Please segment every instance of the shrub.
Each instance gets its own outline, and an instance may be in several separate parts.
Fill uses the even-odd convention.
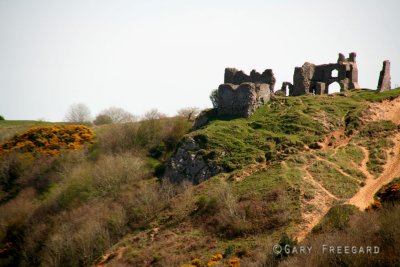
[[[279,242],[279,244],[281,248],[285,248],[285,246],[288,246],[290,248],[292,248],[297,245],[297,240],[289,236],[285,233],[283,233]],[[287,257],[288,255],[285,249],[282,249],[282,250],[279,254],[275,255],[279,258]]]
[[[67,125],[69,126],[48,126],[31,128],[24,133],[15,136],[9,141],[0,146],[0,155],[8,152],[17,151],[25,153],[41,153],[54,156],[57,156],[62,149],[72,150],[76,150],[80,148],[84,145],[93,142],[94,135],[92,130],[85,126]]]
[[[144,168],[144,162],[139,158],[126,153],[119,155],[106,155],[100,158],[96,163],[93,170],[93,184],[96,195],[104,197],[105,196],[116,196],[123,187],[123,186],[148,176],[148,172]]]
[[[58,209],[66,209],[80,205],[93,199],[106,198],[117,198],[123,190],[134,184],[139,180],[147,177],[148,173],[144,167],[143,161],[138,157],[128,154],[120,155],[106,155],[102,156],[93,164],[86,162],[76,165],[70,170],[66,170],[62,175],[65,181],[58,189],[53,202]]]
[[[378,200],[380,202],[385,203],[391,203],[393,206],[395,202],[400,201],[400,178],[396,178],[391,182],[385,185],[377,192],[375,196]]]
[[[184,118],[180,117],[172,118],[157,118],[156,112],[148,115],[149,119],[144,120],[139,122],[122,124],[114,124],[107,127],[98,133],[98,140],[100,149],[109,153],[117,153],[131,151],[137,151],[145,153],[149,153],[150,156],[157,159],[165,159],[168,154],[173,151],[180,140],[188,131],[192,124]]]
[[[116,206],[101,203],[97,204],[85,205],[54,217],[51,221],[52,225],[52,229],[45,240],[41,255],[42,264],[46,266],[88,266],[92,264],[96,258],[100,257],[112,244],[125,233],[124,227],[121,228],[120,224],[124,225],[126,221],[124,213],[119,206]]]
[[[193,119],[198,115],[200,111],[199,108],[195,107],[186,107],[188,108],[183,108],[179,110],[178,109],[177,115],[186,119],[189,121],[195,120]]]
[[[212,91],[210,95],[210,99],[212,103],[212,104],[215,109],[218,108],[219,104],[218,99],[218,89],[216,89]]]
[[[0,116],[0,121],[2,120],[6,120],[5,119],[1,114]]]
[[[315,233],[320,232],[327,232],[341,230],[345,229],[347,227],[350,220],[350,216],[355,214],[359,211],[358,210],[355,206],[349,205],[338,205],[332,207],[318,225],[314,227],[312,231]]]
[[[0,165],[0,203],[5,202],[14,197],[24,188],[31,187],[36,189],[40,193],[46,191],[51,183],[55,181],[55,176],[51,177],[51,172],[54,167],[55,158],[47,155],[39,155],[33,158],[31,154],[25,154],[14,152],[1,156]]]
[[[111,107],[109,108],[104,110],[100,112],[100,113],[96,118],[95,122],[96,124],[96,120],[101,122],[101,120],[105,121],[108,123],[124,123],[133,122],[137,120],[135,116],[121,108],[115,107]],[[107,123],[102,123],[105,124]]]
[[[113,122],[112,118],[109,116],[104,114],[101,114],[97,115],[93,123],[96,125],[100,125],[109,124]]]
[[[213,266],[230,267],[240,267],[240,259],[237,257],[228,258],[224,258],[222,254],[217,253],[217,254],[212,255],[210,259],[206,263],[202,263],[202,261],[198,258],[193,259],[190,264],[184,264],[180,266],[182,267],[209,267]]]
[[[195,204],[196,206],[195,214],[198,215],[203,215],[208,216],[216,214],[218,210],[218,206],[217,199],[215,198],[210,198],[205,196],[201,196],[196,202]]]

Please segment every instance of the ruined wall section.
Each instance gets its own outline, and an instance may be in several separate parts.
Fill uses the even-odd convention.
[[[302,67],[296,67],[294,72],[293,81],[293,86],[292,95],[295,96],[301,95],[308,94],[310,93],[311,83],[314,75],[315,69],[315,65],[308,62],[305,62]]]
[[[251,116],[257,108],[269,101],[275,85],[276,80],[272,69],[266,69],[264,72],[260,73],[254,70],[248,75],[241,70],[238,70],[234,68],[226,68],[224,75],[224,84],[220,85],[217,91],[217,101],[218,99],[217,115],[227,116],[242,117],[246,118]]]
[[[380,91],[386,91],[391,89],[391,85],[390,66],[390,62],[389,60],[385,60],[383,63],[382,69],[380,72],[379,80],[378,81],[378,85],[377,89]]]
[[[239,117],[243,117],[247,118],[251,116],[257,108],[264,104],[270,100],[271,92],[269,85],[265,83],[261,83],[257,84],[250,82],[244,82],[239,85],[229,84],[221,84],[218,89],[217,95],[218,99],[218,115],[232,116]]]
[[[249,75],[245,74],[242,70],[238,70],[235,68],[226,68],[225,70],[224,79],[224,83],[226,84],[230,83],[228,84],[240,85],[240,84],[248,82],[258,84],[268,84],[273,94],[274,87],[276,82],[272,69],[267,69],[262,73],[257,72],[256,70],[252,70]]]
[[[296,67],[294,72],[293,81],[293,91],[292,95],[297,96],[307,94],[327,94],[329,89],[329,85],[336,82],[340,84],[341,91],[345,91],[351,89],[359,89],[358,80],[358,68],[356,62],[356,53],[350,53],[349,58],[345,58],[345,56],[340,53],[338,58],[337,63],[333,63],[318,65],[306,62],[302,67]],[[337,76],[332,74],[337,71]]]

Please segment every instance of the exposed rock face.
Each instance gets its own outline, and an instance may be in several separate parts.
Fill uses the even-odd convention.
[[[383,63],[383,65],[382,69],[380,73],[378,84],[378,88],[376,88],[380,91],[384,91],[389,90],[391,89],[391,85],[390,66],[390,62],[389,60],[385,60]]]
[[[229,84],[223,84],[219,86],[218,91],[218,115],[224,115],[242,117],[250,117],[257,108],[270,100],[271,93],[269,85],[264,83],[257,84],[249,82],[246,82],[239,85]]]
[[[340,84],[341,91],[345,91],[349,89],[359,89],[358,80],[358,68],[356,62],[356,53],[349,53],[349,58],[346,59],[344,55],[340,53],[338,57],[337,63],[333,63],[320,65],[315,65],[307,62],[301,67],[296,67],[294,72],[293,81],[293,95],[297,96],[307,94],[325,94],[329,93],[329,85],[336,82]],[[334,75],[336,71],[338,75]]]
[[[186,180],[191,182],[197,184],[215,175],[224,171],[221,167],[217,166],[213,161],[207,161],[201,153],[199,153],[201,146],[201,142],[195,140],[191,137],[186,137],[182,142],[182,143],[175,153],[171,158],[166,169],[165,177],[168,177],[171,182],[178,183]]]
[[[257,108],[269,101],[276,81],[272,70],[268,69],[261,74],[254,70],[248,75],[243,72],[233,68],[226,68],[224,80],[225,83],[220,85],[217,91],[217,101],[218,103],[216,108],[204,111],[196,118],[193,128],[194,131],[208,123],[210,119],[219,115],[238,117],[250,117]],[[181,143],[167,165],[166,171],[164,176],[173,182],[180,182],[186,180],[196,184],[224,171],[224,169],[206,156],[202,154],[202,147],[203,143],[195,137],[187,136]]]
[[[261,83],[267,84],[270,86],[270,90],[273,92],[276,81],[272,69],[267,69],[261,74],[254,70],[251,71],[250,75],[245,74],[242,70],[238,70],[235,68],[226,68],[225,70],[224,81],[225,84],[230,84],[239,85],[243,83],[247,83],[249,82],[257,84],[263,84]]]

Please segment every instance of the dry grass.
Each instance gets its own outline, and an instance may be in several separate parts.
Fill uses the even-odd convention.
[[[332,230],[328,233],[311,235],[308,239],[304,240],[301,245],[313,246],[313,250],[311,254],[293,256],[282,262],[279,266],[396,266],[400,259],[398,248],[400,244],[400,229],[399,225],[400,219],[400,206],[396,205],[378,211],[359,213],[351,217],[347,227],[340,230]],[[322,246],[324,244],[335,246],[354,246],[358,247],[375,246],[380,247],[380,254],[335,254],[323,253]]]

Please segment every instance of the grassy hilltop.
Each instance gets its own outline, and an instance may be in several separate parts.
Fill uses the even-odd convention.
[[[0,154],[0,215],[0,256],[0,266],[133,266],[202,266],[206,264],[220,266],[307,266],[332,263],[332,258],[289,257],[273,255],[271,248],[275,243],[318,242],[328,239],[340,242],[352,231],[354,239],[362,243],[361,221],[369,221],[377,226],[363,238],[384,245],[390,235],[399,236],[398,223],[388,215],[398,211],[395,200],[381,192],[375,204],[376,211],[361,212],[356,208],[367,204],[357,195],[376,181],[393,179],[389,169],[397,164],[399,127],[395,116],[388,115],[396,105],[389,105],[400,96],[400,88],[382,93],[368,90],[358,90],[324,96],[277,97],[259,109],[248,119],[214,117],[208,124],[197,130],[190,131],[192,122],[183,117],[165,118],[151,118],[135,123],[105,125],[94,129],[94,143],[82,143],[83,149],[69,149],[62,145],[56,156],[32,152],[16,151]],[[225,171],[197,185],[188,182],[172,184],[162,175],[170,157],[187,138],[192,138],[202,145],[193,153],[220,167]],[[0,121],[0,141],[4,142],[34,126],[54,127],[59,124]],[[398,238],[391,241],[384,254],[367,260],[383,266],[399,259],[393,247],[400,242]],[[333,258],[334,264],[365,264],[362,258]],[[397,192],[396,182],[387,192]]]

